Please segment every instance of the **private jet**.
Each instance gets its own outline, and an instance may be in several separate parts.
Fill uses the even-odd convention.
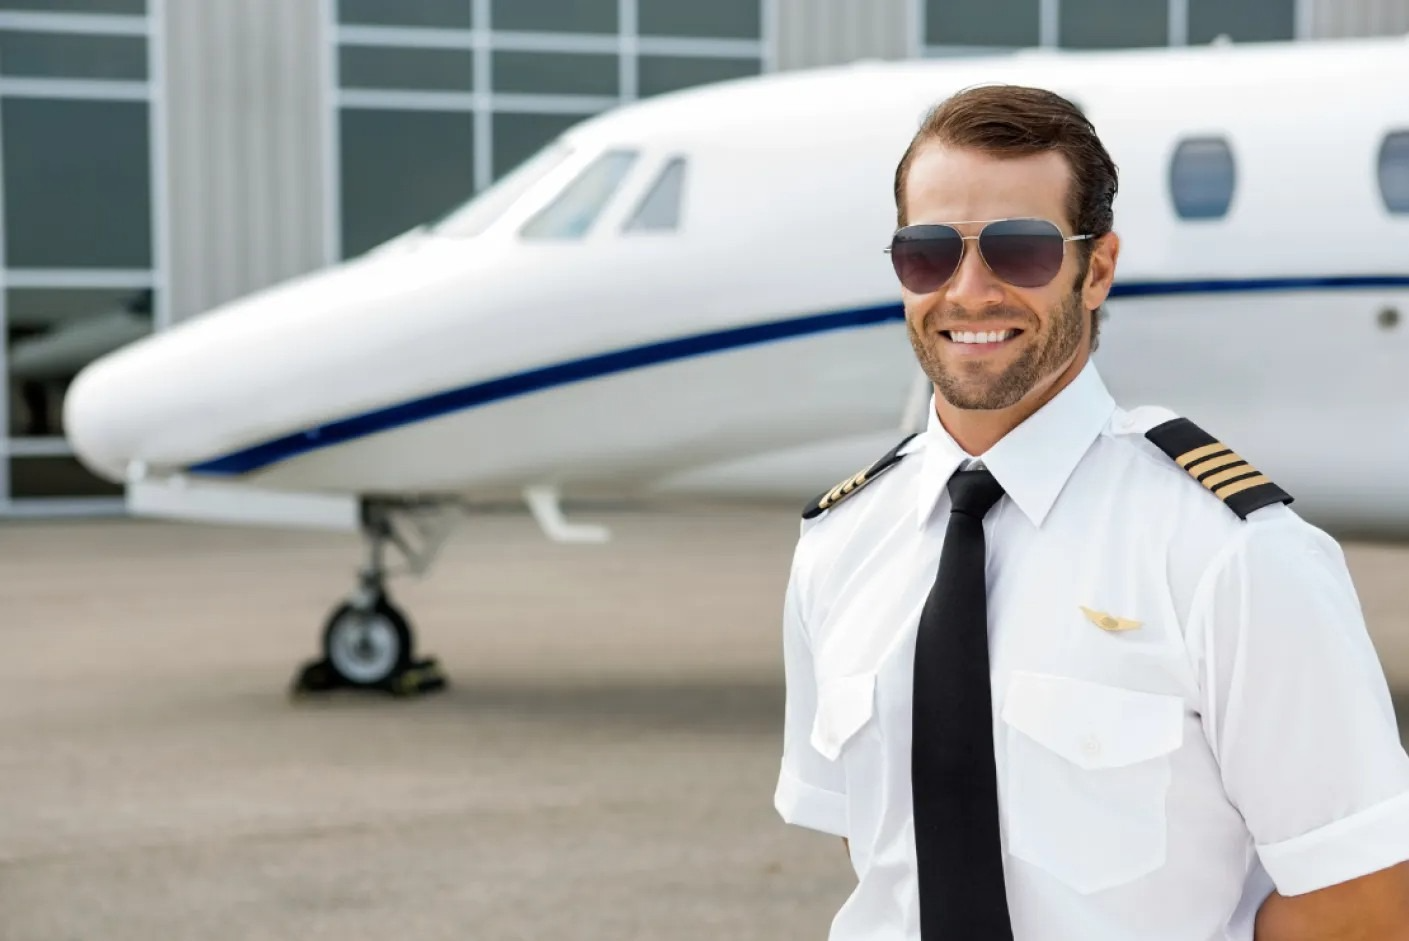
[[[875,458],[923,421],[931,394],[908,345],[887,245],[894,227],[893,169],[927,109],[949,93],[984,82],[1041,85],[1066,95],[1092,119],[1122,171],[1115,218],[1123,253],[1096,360],[1122,403],[1167,405],[1221,436],[1295,495],[1304,516],[1337,532],[1409,536],[1409,342],[1401,316],[1409,290],[1409,40],[1393,39],[1084,53],[1037,50],[984,58],[861,64],[733,81],[624,105],[580,124],[464,205],[359,257],[237,300],[105,356],[79,374],[66,399],[65,427],[78,456],[95,473],[126,484],[133,513],[196,519],[361,528],[370,552],[356,589],[328,618],[317,682],[379,688],[415,686],[412,629],[385,586],[389,547],[423,573],[459,511],[476,503],[522,499],[551,538],[597,541],[606,531],[565,517],[561,500],[691,493],[808,497]]]

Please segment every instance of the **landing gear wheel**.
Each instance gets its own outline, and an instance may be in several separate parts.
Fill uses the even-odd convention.
[[[338,679],[345,685],[359,687],[375,687],[384,685],[390,678],[406,669],[412,662],[412,634],[404,615],[385,598],[378,598],[370,608],[356,606],[350,602],[345,602],[335,609],[329,618],[324,631],[323,648],[326,660]]]
[[[405,698],[443,689],[447,681],[435,659],[413,660],[413,633],[404,615],[382,595],[371,604],[348,602],[339,605],[328,618],[323,637],[323,658],[304,666],[294,681],[293,694],[297,696],[343,688],[365,691],[381,691]]]
[[[412,630],[404,614],[390,601],[385,589],[387,570],[383,552],[388,542],[401,549],[413,563],[413,568],[423,571],[439,542],[420,554],[397,531],[390,518],[397,505],[370,500],[363,503],[363,530],[368,542],[368,561],[359,574],[358,587],[348,600],[335,608],[326,622],[322,640],[323,658],[304,665],[294,679],[292,692],[295,697],[338,689],[379,690],[398,696],[412,696],[445,688],[447,682],[435,659],[414,659]]]

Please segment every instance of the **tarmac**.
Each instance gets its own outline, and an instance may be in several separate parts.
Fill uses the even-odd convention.
[[[821,939],[854,880],[840,840],[783,825],[772,808],[783,706],[778,621],[797,520],[796,507],[685,507],[593,515],[613,528],[615,540],[604,546],[550,544],[525,514],[476,517],[459,531],[428,578],[394,580],[392,592],[417,625],[420,649],[441,660],[450,688],[413,701],[344,692],[294,701],[286,693],[298,665],[314,656],[326,612],[349,590],[363,551],[356,536],[116,519],[0,524],[0,794],[0,941],[116,941],[164,939],[628,939]],[[1395,688],[1409,689],[1409,548],[1350,544],[1346,549],[1373,635]]]

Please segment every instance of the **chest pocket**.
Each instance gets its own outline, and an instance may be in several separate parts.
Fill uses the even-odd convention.
[[[1001,718],[1007,727],[1005,809],[1011,855],[1041,868],[1079,893],[1090,894],[1134,880],[1164,866],[1167,849],[1166,803],[1171,779],[1170,754],[1182,745],[1184,704],[1181,697],[1147,693],[1046,674],[1013,672],[1007,690]]]

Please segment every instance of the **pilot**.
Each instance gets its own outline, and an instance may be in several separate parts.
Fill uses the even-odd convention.
[[[909,341],[934,390],[927,428],[816,499],[804,512],[784,601],[783,645],[787,688],[783,751],[774,804],[784,821],[844,838],[858,884],[832,920],[832,941],[888,938],[912,941],[1290,941],[1409,938],[1409,767],[1384,677],[1338,544],[1289,508],[1292,497],[1224,440],[1164,408],[1118,406],[1090,358],[1121,245],[1112,228],[1118,171],[1092,126],[1068,100],[1042,89],[983,85],[945,99],[929,113],[898,165],[894,187],[899,227],[888,250],[902,290]]]

